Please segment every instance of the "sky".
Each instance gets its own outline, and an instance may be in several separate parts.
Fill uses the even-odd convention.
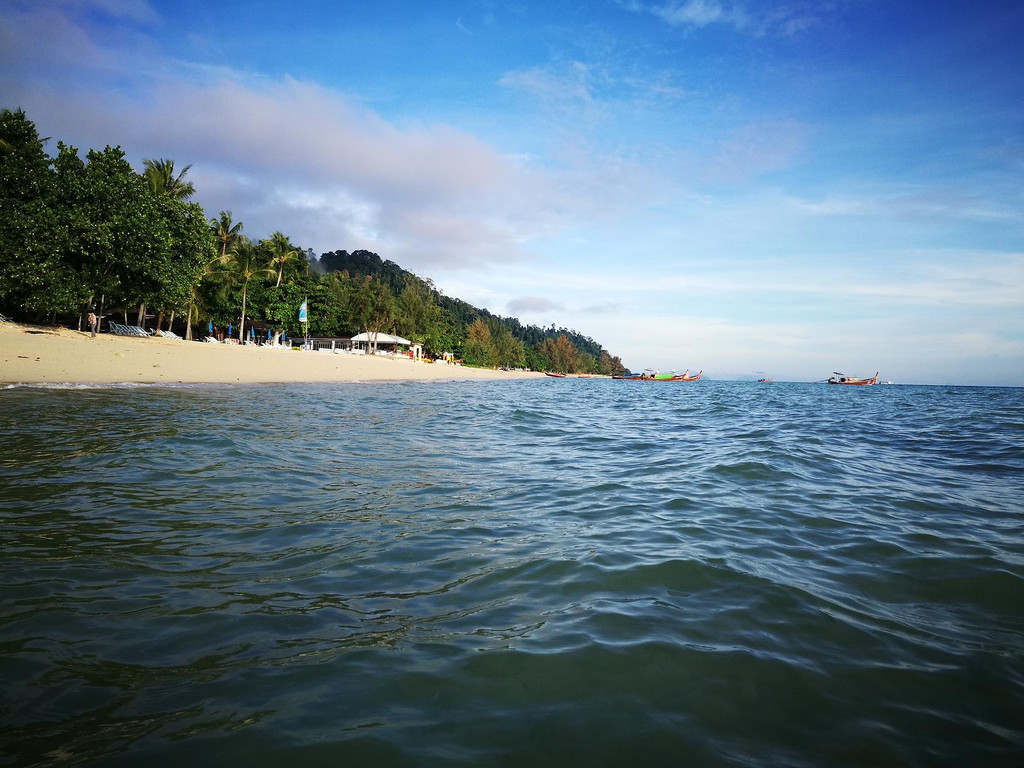
[[[530,324],[571,328],[595,339],[632,369],[703,370],[706,377],[816,381],[836,371],[902,383],[1024,386],[1024,2],[883,0],[519,0],[273,2],[268,0],[0,0],[0,107],[24,109],[55,155],[57,139],[82,150],[118,145],[138,170],[146,158],[165,158],[184,168],[208,217],[227,209],[254,240],[279,230],[315,253],[366,248],[433,282],[446,294]]]

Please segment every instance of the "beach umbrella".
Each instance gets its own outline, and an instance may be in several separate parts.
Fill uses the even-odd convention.
[[[267,340],[271,340],[272,337],[271,332],[271,331],[268,327],[267,332]]]
[[[232,323],[229,322],[228,330],[228,334],[227,334],[229,337],[232,336]]]
[[[250,329],[250,339],[254,339],[254,330],[251,326]]]
[[[209,321],[208,322],[208,333],[212,335],[213,331],[213,327],[212,320],[211,320]]]

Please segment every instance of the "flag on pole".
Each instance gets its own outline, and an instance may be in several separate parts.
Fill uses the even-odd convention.
[[[304,300],[300,307],[298,312],[298,316],[299,322],[303,323],[307,323],[307,313],[308,309],[306,300]]]

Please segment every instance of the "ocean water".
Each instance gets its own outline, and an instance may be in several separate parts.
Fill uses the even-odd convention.
[[[0,763],[7,765],[488,766],[988,766],[1024,764],[1024,389],[892,386],[863,388],[703,381],[693,384],[548,379],[527,381],[229,387],[17,388],[0,391]]]

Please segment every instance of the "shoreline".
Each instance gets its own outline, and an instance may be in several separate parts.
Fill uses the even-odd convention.
[[[525,379],[543,377],[543,373],[528,371],[504,371],[420,362],[402,358],[341,353],[296,351],[286,348],[207,343],[159,337],[129,337],[103,333],[92,339],[88,332],[52,326],[36,326],[0,321],[0,385],[46,385],[217,384],[346,383]]]

